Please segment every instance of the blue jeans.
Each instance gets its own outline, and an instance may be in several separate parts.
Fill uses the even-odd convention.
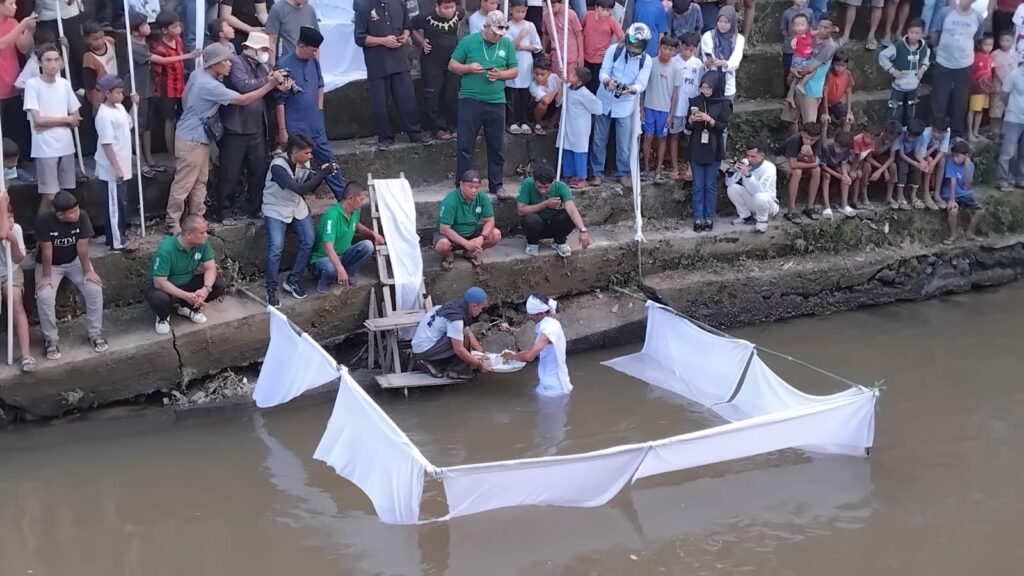
[[[338,256],[350,280],[352,286],[352,279],[365,261],[374,252],[374,244],[369,240],[363,240],[353,244]],[[312,262],[311,266],[314,276],[318,278],[317,289],[318,293],[325,293],[329,291],[330,285],[337,281],[337,271],[331,259],[325,256]]]
[[[611,124],[614,120],[616,131],[615,145],[616,171],[616,177],[622,177],[630,174],[630,161],[632,122],[632,115],[621,118],[612,119],[609,115],[602,114],[593,116],[593,127],[591,163],[592,172],[595,177],[604,177],[605,166],[607,159],[607,148]]]
[[[267,232],[268,242],[265,258],[265,267],[266,285],[268,292],[277,289],[280,266],[286,230],[290,226],[297,236],[299,245],[295,259],[287,279],[289,283],[296,284],[300,279],[304,268],[309,259],[315,239],[311,216],[301,219],[294,219],[289,223],[265,215],[264,219]]]
[[[1012,122],[1004,122],[1002,140],[997,167],[997,184],[1005,184],[1024,183],[1024,145],[1024,124]],[[1011,167],[1011,161],[1016,157],[1016,166]]]
[[[692,205],[695,220],[713,220],[715,216],[717,193],[717,182],[718,164],[705,164],[691,163],[691,169],[693,180]]]

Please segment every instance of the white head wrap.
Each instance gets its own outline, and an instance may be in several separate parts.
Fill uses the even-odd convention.
[[[552,299],[548,299],[544,300],[534,295],[531,295],[526,302],[526,310],[528,314],[548,313],[555,314],[557,307],[557,302]]]

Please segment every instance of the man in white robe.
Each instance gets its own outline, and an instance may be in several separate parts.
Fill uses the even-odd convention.
[[[566,364],[566,339],[560,322],[554,318],[557,305],[555,301],[534,293],[527,300],[526,309],[531,319],[536,325],[536,340],[530,349],[518,352],[504,352],[503,359],[530,362],[539,356],[538,371],[539,382],[535,390],[540,396],[560,396],[569,394],[573,389]]]

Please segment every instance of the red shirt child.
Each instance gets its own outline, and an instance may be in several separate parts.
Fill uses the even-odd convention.
[[[972,68],[972,76],[971,95],[987,95],[992,92],[993,82],[993,64],[991,52],[976,51],[974,61]]]
[[[624,38],[624,32],[617,20],[610,15],[610,10],[599,8],[586,13],[583,20],[584,62],[591,64],[601,64],[606,51],[615,38],[621,42]]]
[[[794,35],[791,44],[794,57],[804,59],[808,59],[811,57],[813,49],[813,35],[809,30],[803,33]]]
[[[157,96],[169,98],[182,98],[185,86],[184,60],[180,60],[169,64],[160,64],[152,63],[151,67],[155,80],[155,90]],[[169,58],[184,55],[184,43],[180,36],[173,39],[173,44],[168,44],[169,38],[162,39],[154,44],[151,48],[152,54]]]

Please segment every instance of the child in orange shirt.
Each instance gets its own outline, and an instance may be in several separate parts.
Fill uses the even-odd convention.
[[[825,131],[851,131],[854,119],[851,104],[852,93],[855,83],[852,73],[849,69],[849,58],[845,51],[841,49],[836,52],[830,69],[826,77],[826,82],[822,104],[821,120]]]

